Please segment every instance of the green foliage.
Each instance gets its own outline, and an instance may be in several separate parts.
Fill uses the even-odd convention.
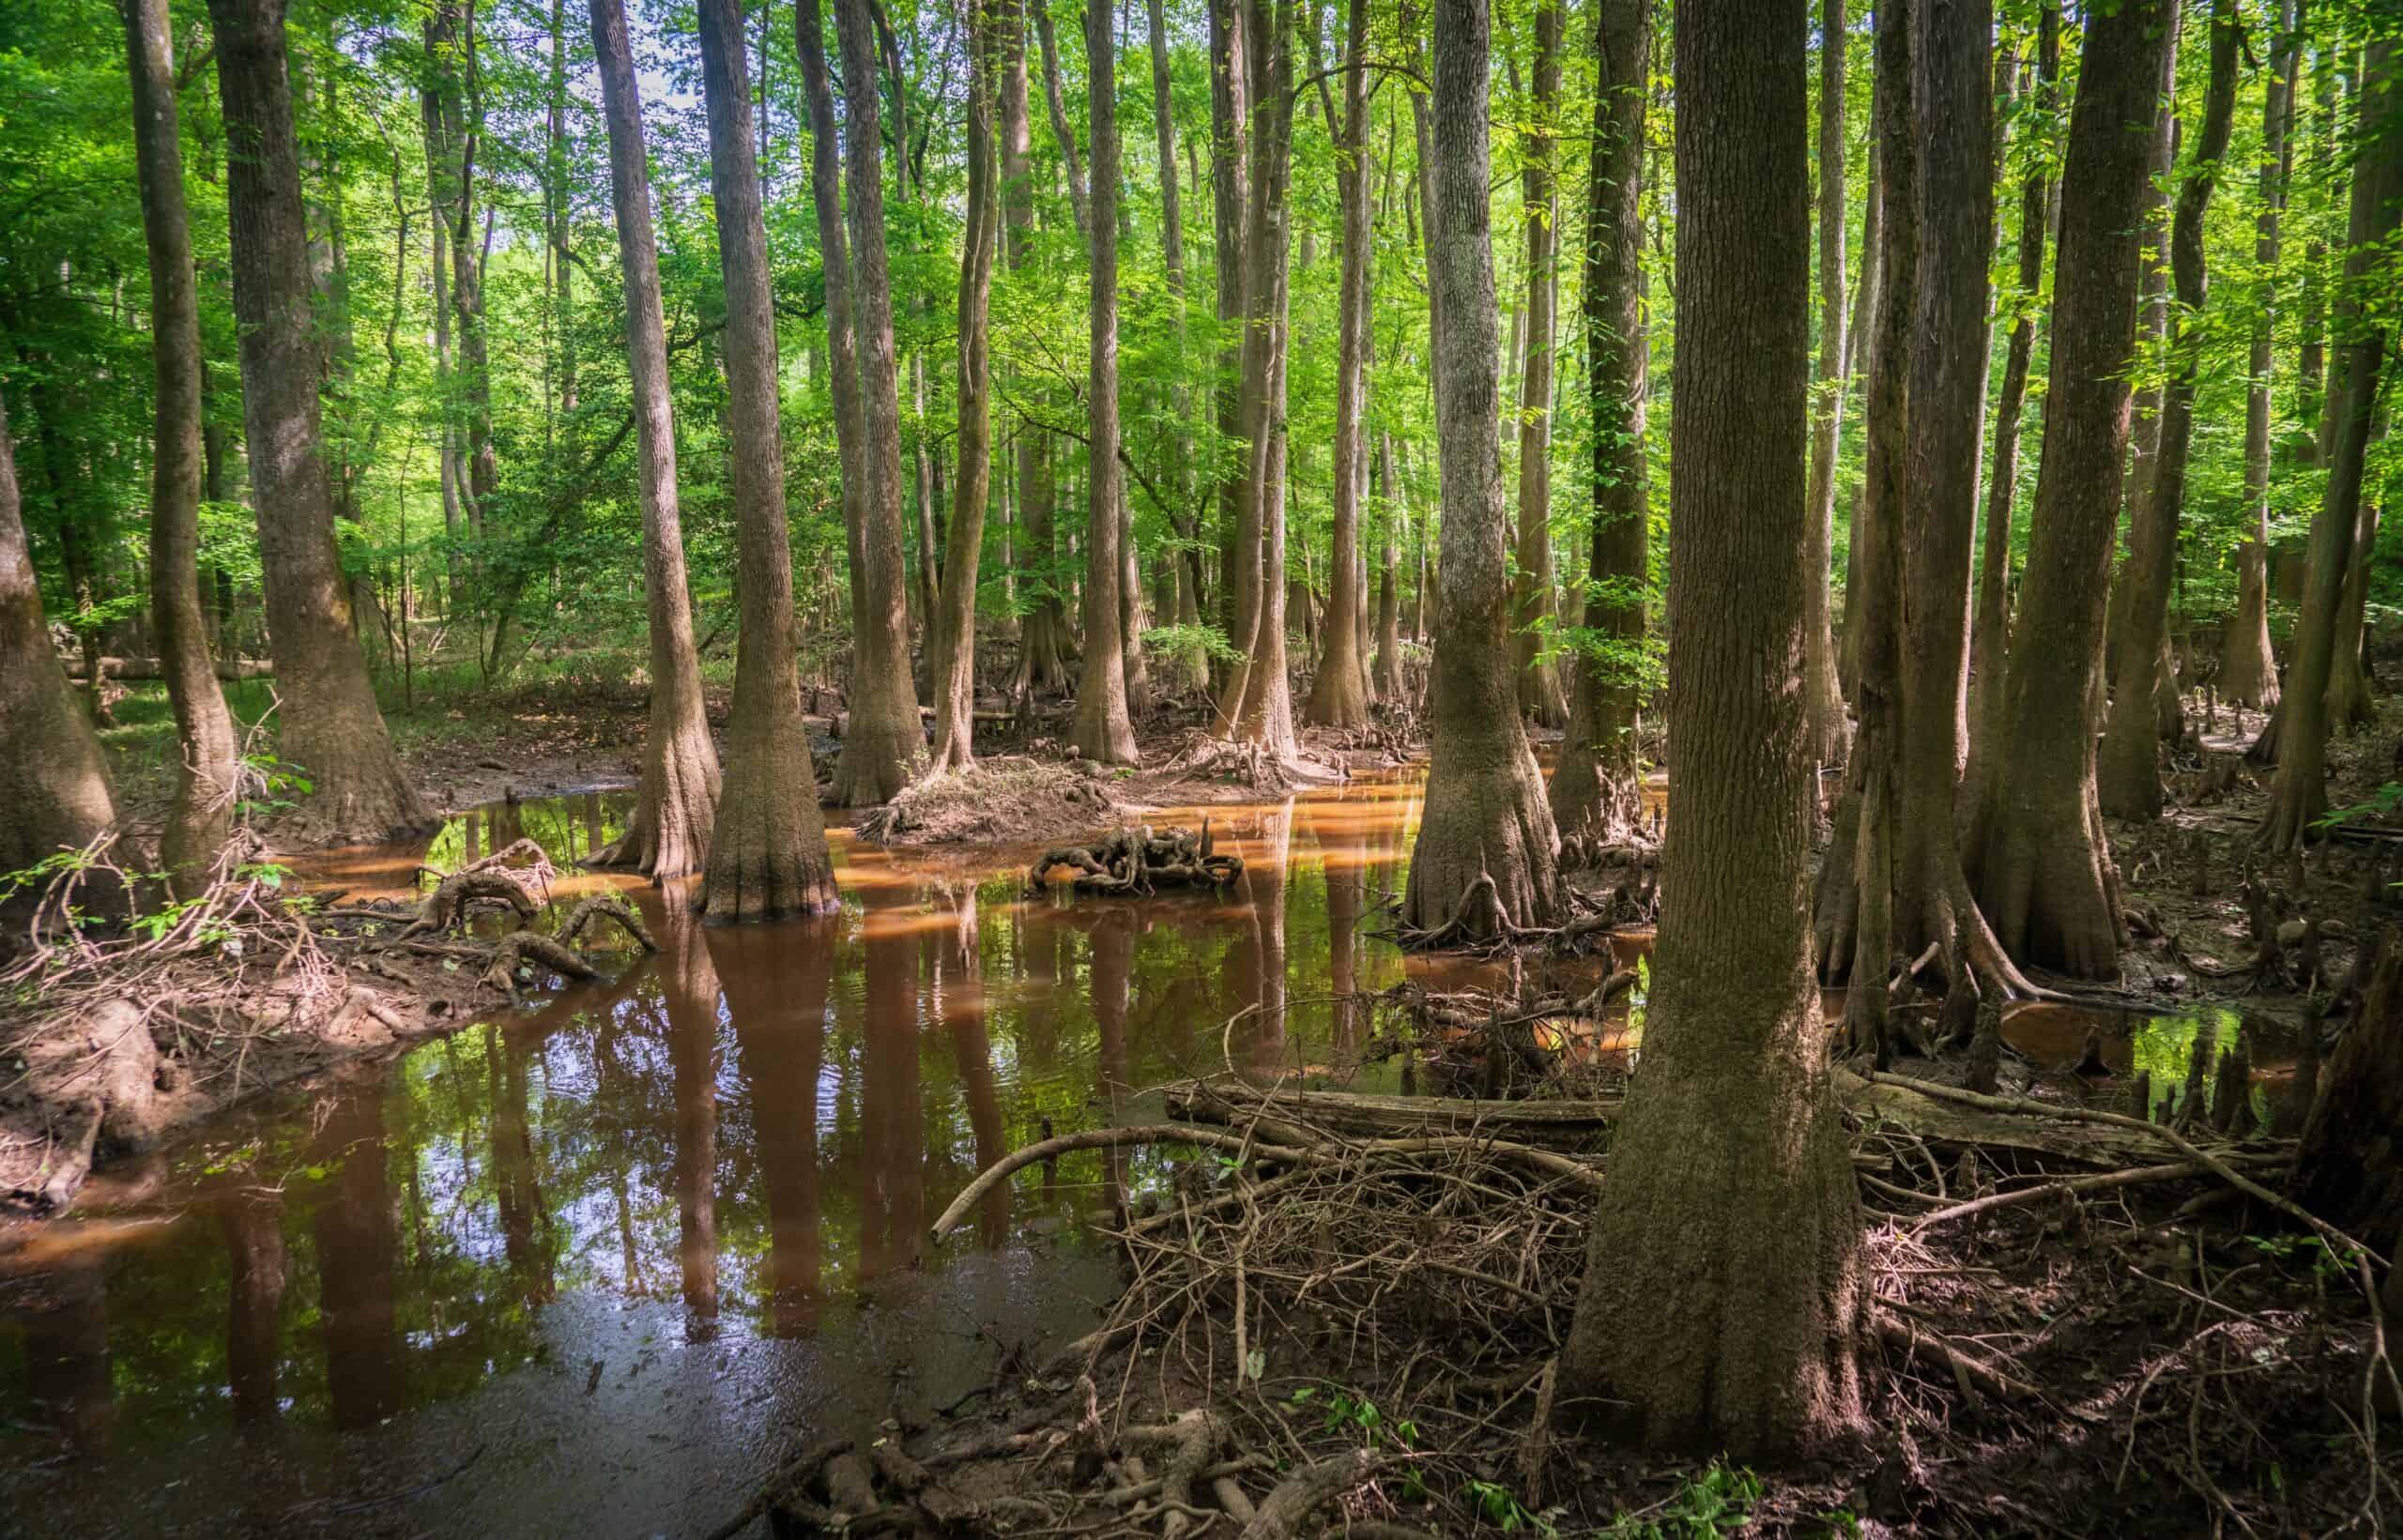
[[[1641,1515],[1622,1516],[1602,1532],[1611,1540],[1711,1540],[1741,1532],[1749,1521],[1751,1505],[1758,1500],[1764,1488],[1758,1477],[1746,1468],[1730,1469],[1716,1460],[1698,1476],[1687,1478],[1664,1503]]]

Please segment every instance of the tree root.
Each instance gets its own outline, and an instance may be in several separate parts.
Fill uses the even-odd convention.
[[[1241,857],[1217,852],[1206,816],[1199,832],[1177,830],[1156,834],[1148,825],[1116,831],[1094,844],[1048,849],[1029,867],[1029,892],[1040,892],[1051,870],[1064,864],[1076,872],[1071,883],[1078,892],[1144,896],[1162,887],[1221,888],[1233,881],[1245,869]]]

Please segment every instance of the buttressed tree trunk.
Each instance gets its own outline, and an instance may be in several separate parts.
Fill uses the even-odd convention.
[[[238,746],[213,663],[199,588],[198,511],[202,490],[202,353],[176,110],[170,17],[166,0],[125,0],[123,7],[135,126],[136,154],[150,276],[155,390],[150,556],[152,628],[176,721],[179,764],[176,792],[161,839],[161,863],[175,892],[187,897],[203,887],[230,834],[237,793]]]
[[[1584,316],[1587,383],[1594,426],[1590,483],[1593,513],[1584,628],[1603,633],[1612,648],[1607,656],[1587,652],[1576,660],[1569,728],[1549,792],[1554,819],[1564,839],[1581,835],[1607,845],[1630,839],[1641,815],[1640,770],[1635,750],[1646,610],[1648,502],[1645,459],[1647,344],[1645,327],[1640,192],[1650,41],[1647,0],[1604,0],[1596,7],[1594,41],[1597,90],[1585,227]],[[1819,623],[1824,627],[1825,572],[1805,579],[1820,592]]]
[[[1084,634],[1074,743],[1084,756],[1099,763],[1127,766],[1139,758],[1128,712],[1121,589],[1125,574],[1121,543],[1123,470],[1119,465],[1118,336],[1119,153],[1116,122],[1111,7],[1096,3],[1086,9],[1091,147],[1094,172],[1089,229],[1091,343],[1086,406],[1089,423],[1087,564],[1083,592]]]
[[[284,0],[211,0],[221,98],[228,143],[228,195],[235,312],[238,322],[249,463],[256,504],[269,634],[282,706],[281,756],[302,769],[314,786],[299,816],[311,835],[327,843],[371,843],[423,831],[436,822],[392,750],[351,624],[346,586],[333,537],[330,490],[322,445],[308,265],[285,55]]]
[[[854,327],[859,376],[862,580],[856,591],[850,712],[835,770],[832,794],[839,805],[858,808],[887,800],[901,789],[926,743],[908,652],[907,572],[903,546],[898,387],[886,243],[875,31],[868,0],[836,0],[835,22],[843,66],[846,115],[844,138]]]
[[[2177,0],[2143,0],[2095,13],[2087,23],[2064,165],[2044,435],[2019,621],[2020,634],[2042,641],[2012,651],[1998,742],[2010,752],[1985,779],[1966,843],[1973,892],[2006,952],[2016,961],[2088,979],[2119,974],[2115,886],[2096,795],[2094,737],[2088,704],[2098,672],[2130,419],[2143,210],[2148,201],[2150,146],[2142,129],[2153,116],[2161,69],[2173,34]]]
[[[1618,1126],[1558,1387],[1561,1410],[1649,1443],[1757,1457],[1857,1436],[1863,1423],[1854,1346],[1860,1313],[1860,1214],[1810,972],[1807,891],[1814,758],[1799,687],[1806,642],[1809,205],[1804,0],[1689,0],[1676,14],[1674,76],[1682,112],[1676,123],[1680,361],[1673,391],[1670,608],[1681,624],[1669,662],[1668,726],[1676,752],[1677,806],[1664,852],[1663,900],[1643,1060]]]
[[[2269,711],[2277,703],[2279,685],[2268,626],[2268,543],[2272,389],[2281,216],[2287,196],[2296,61],[2300,52],[2293,0],[2279,0],[2268,67],[2264,71],[2264,103],[2256,227],[2257,279],[2249,355],[2244,450],[2244,495],[2254,528],[2239,554],[2239,599],[2224,642],[2217,684],[2221,695],[2235,705]]]
[[[1993,450],[1983,517],[1983,543],[1972,638],[1969,770],[1965,782],[1974,798],[2003,740],[1999,736],[2010,616],[2010,540],[2018,474],[2021,424],[2031,362],[2052,201],[2051,145],[2041,138],[2032,147],[2022,190],[2015,289],[2010,301],[2018,313],[2010,334],[2001,390],[1996,406]],[[2058,0],[2045,0],[2039,21],[2035,124],[2050,122],[2060,52],[2060,14]]]
[[[994,139],[993,8],[989,0],[972,0],[969,26],[970,73],[966,145],[968,184],[958,297],[958,463],[951,521],[933,625],[936,713],[933,766],[936,770],[965,769],[973,763],[972,738],[976,594],[991,460],[990,419],[989,297],[999,228]]]
[[[2364,468],[2389,341],[2387,317],[2366,302],[2380,246],[2393,237],[2403,211],[2403,77],[2392,38],[2375,37],[2366,49],[2349,219],[2348,257],[2334,315],[2334,380],[2327,406],[2334,419],[2326,486],[2310,528],[2304,599],[2282,710],[2284,717],[2275,779],[2258,839],[2262,850],[2276,852],[2298,848],[2326,810],[2327,690],[2338,641],[2337,608],[2361,510]]]
[[[651,691],[642,776],[635,809],[619,841],[594,857],[594,864],[630,867],[661,882],[705,869],[721,782],[719,762],[706,719],[681,539],[673,419],[656,245],[651,221],[644,133],[622,0],[590,0],[590,22],[609,141],[612,195],[626,296],[629,364],[636,418]]]
[[[2159,442],[2143,500],[2132,520],[2127,577],[2120,618],[2120,675],[2098,761],[2098,789],[2104,811],[2118,816],[2156,819],[2163,806],[2158,755],[2164,732],[2161,704],[2147,685],[2157,680],[2163,653],[2199,369],[2199,350],[2190,338],[2208,297],[2202,224],[2230,136],[2239,38],[2234,0],[2214,0],[2211,19],[2210,69],[2203,120],[2177,199],[2169,247],[2176,304],[2169,338],[2169,369],[2158,419]]]
[[[1883,976],[1894,946],[1890,932],[1891,844],[1896,755],[1903,731],[1898,629],[1901,536],[1908,487],[1905,475],[1909,352],[1920,248],[1916,204],[1918,148],[1913,135],[1910,8],[1894,0],[1875,10],[1873,132],[1877,145],[1876,169],[1884,209],[1875,258],[1876,278],[1866,348],[1863,480],[1853,526],[1846,591],[1846,633],[1856,728],[1831,841],[1819,871],[1814,896],[1814,945],[1822,977]],[[1861,989],[1849,996],[1847,1014],[1857,1042],[1881,1020],[1882,993]]]
[[[1555,923],[1565,904],[1553,817],[1518,709],[1509,638],[1508,518],[1500,476],[1498,325],[1491,229],[1489,116],[1491,21],[1487,0],[1437,0],[1433,12],[1433,191],[1439,221],[1430,246],[1431,287],[1437,296],[1438,425],[1443,513],[1431,704],[1431,766],[1424,810],[1401,911],[1404,922],[1431,931],[1458,922],[1467,938],[1492,938],[1501,926]]]
[[[1350,0],[1344,74],[1344,111],[1337,154],[1342,224],[1332,541],[1327,622],[1304,719],[1309,724],[1341,729],[1364,726],[1369,719],[1366,672],[1359,649],[1361,591],[1357,577],[1360,527],[1359,490],[1366,453],[1365,403],[1370,316],[1368,303],[1372,238],[1366,159],[1368,0]]]
[[[732,922],[830,910],[838,903],[799,692],[777,388],[776,340],[739,0],[701,0],[698,18],[721,270],[728,316],[725,338],[730,479],[737,531],[740,626],[734,694],[728,720],[724,788],[708,858],[700,907],[710,920]]]
[[[1553,640],[1547,632],[1556,613],[1550,540],[1549,463],[1557,282],[1552,119],[1559,97],[1563,23],[1560,0],[1536,0],[1531,99],[1532,130],[1524,135],[1522,190],[1527,276],[1526,339],[1519,398],[1518,517],[1512,645],[1521,707],[1544,727],[1563,727],[1569,720],[1558,669],[1543,654]]]
[[[1813,577],[1807,594],[1805,697],[1816,755],[1822,765],[1842,764],[1851,740],[1833,639],[1830,586],[1835,474],[1846,377],[1845,252],[1846,43],[1848,27],[1845,0],[1822,0],[1820,85],[1817,148],[1820,333],[1811,455],[1809,544],[1805,559]]]
[[[23,526],[13,448],[8,432],[5,403],[0,403],[0,870],[19,872],[66,848],[79,848],[115,824],[111,780],[92,724],[82,709],[54,649]]]

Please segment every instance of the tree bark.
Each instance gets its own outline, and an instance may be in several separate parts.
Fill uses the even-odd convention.
[[[861,807],[886,801],[902,788],[926,743],[910,662],[902,511],[898,387],[886,242],[876,41],[869,0],[835,0],[835,25],[842,58],[846,112],[844,141],[853,316],[859,379],[862,579],[855,592],[850,716],[835,768],[832,795],[837,806]]]
[[[1125,581],[1119,410],[1118,338],[1119,151],[1116,120],[1112,9],[1107,3],[1086,8],[1090,131],[1094,174],[1088,220],[1090,350],[1086,407],[1089,425],[1087,562],[1083,593],[1083,637],[1074,742],[1082,755],[1100,764],[1131,765],[1140,759],[1129,718],[1122,590]]]
[[[1067,623],[1054,572],[1053,494],[1049,435],[1035,422],[1022,418],[1016,436],[1017,515],[1025,548],[1024,563],[1034,579],[1020,629],[1019,660],[1011,693],[1022,700],[1035,692],[1064,690],[1069,685]],[[1026,13],[1024,0],[1004,0],[1000,23],[1009,38],[999,96],[1003,216],[1007,263],[1013,274],[1023,272],[1035,258]]]
[[[2280,256],[2280,226],[2290,165],[2296,60],[2300,52],[2295,0],[2279,0],[2264,84],[2263,135],[2259,164],[2255,251],[2257,269],[2254,320],[2250,342],[2244,447],[2244,496],[2254,523],[2251,537],[2239,551],[2239,601],[2224,641],[2217,688],[2231,704],[2266,711],[2275,707],[2280,688],[2268,625],[2268,541],[2273,347],[2277,290],[2275,275]]]
[[[1593,516],[1583,629],[1602,633],[1607,653],[1589,646],[1575,660],[1569,727],[1549,793],[1554,819],[1564,839],[1578,835],[1601,844],[1624,843],[1635,834],[1642,812],[1636,734],[1645,671],[1649,502],[1645,454],[1648,344],[1645,323],[1641,186],[1650,46],[1649,10],[1644,0],[1606,0],[1596,8],[1594,43],[1597,86],[1585,226],[1583,316],[1593,443],[1589,477]],[[1825,626],[1825,563],[1816,576],[1818,622]],[[1829,0],[1829,14],[1840,17],[1843,0]]]
[[[1859,1211],[1810,973],[1806,896],[1814,756],[1799,687],[1806,646],[1809,207],[1806,147],[1806,9],[1800,0],[1691,0],[1677,13],[1675,49],[1680,361],[1673,394],[1671,610],[1696,618],[1671,653],[1668,710],[1681,788],[1668,842],[1644,1060],[1613,1139],[1611,1180],[1599,1204],[1581,1296],[1559,1373],[1563,1410],[1648,1443],[1756,1457],[1857,1438],[1864,1426],[1854,1350],[1862,1302]]]
[[[2366,49],[2356,130],[2357,143],[2349,209],[2348,257],[2334,306],[2334,379],[2329,396],[2333,432],[2323,499],[2309,527],[2306,587],[2281,712],[2276,775],[2256,842],[2271,854],[2299,848],[2327,808],[2325,780],[2329,688],[2340,638],[2339,607],[2362,512],[2364,467],[2390,341],[2381,309],[2366,302],[2380,247],[2393,236],[2403,215],[2403,76],[2391,38],[2372,38]]]
[[[1397,479],[1393,439],[1389,431],[1381,431],[1376,471],[1374,500],[1381,511],[1383,536],[1376,622],[1376,641],[1371,680],[1376,699],[1390,706],[1401,695],[1403,672],[1400,658],[1400,623],[1398,587],[1400,560],[1399,534],[1405,516],[1401,487]]]
[[[635,807],[619,841],[594,856],[593,864],[629,867],[662,882],[706,869],[721,783],[720,766],[706,719],[681,536],[672,402],[641,109],[621,0],[590,0],[590,23],[609,141],[612,196],[625,290],[630,377],[635,404],[648,621],[650,696],[642,775]]]
[[[1847,376],[1848,331],[1845,324],[1846,102],[1847,17],[1845,0],[1822,0],[1817,158],[1820,337],[1814,390],[1809,491],[1811,515],[1805,561],[1813,577],[1807,599],[1804,694],[1816,757],[1823,766],[1840,765],[1848,754],[1851,733],[1836,656],[1832,621],[1831,564],[1835,472]]]
[[[1245,328],[1239,324],[1248,312],[1245,285],[1249,265],[1244,249],[1249,199],[1247,169],[1250,127],[1247,54],[1243,0],[1208,0],[1213,132],[1211,148],[1216,313],[1222,338],[1217,362],[1214,407],[1220,442],[1233,444],[1241,434]],[[1217,620],[1230,645],[1253,623],[1244,607],[1256,602],[1256,587],[1246,589],[1244,579],[1257,580],[1255,553],[1243,547],[1240,531],[1245,479],[1231,465],[1218,476],[1216,491],[1220,536]],[[1213,687],[1224,700],[1238,665],[1214,664]],[[1232,720],[1221,717],[1218,726],[1231,732]]]
[[[170,16],[166,0],[123,0],[139,179],[149,268],[155,392],[150,538],[151,615],[157,650],[175,718],[178,765],[175,795],[161,837],[160,859],[173,892],[188,898],[202,889],[230,836],[237,789],[238,743],[216,673],[200,596],[198,512],[202,490],[202,353],[176,98]]]
[[[2131,528],[2127,586],[2120,615],[2120,672],[2098,762],[2098,791],[2105,814],[2144,819],[2158,818],[2163,805],[2158,754],[2164,732],[2162,706],[2148,685],[2158,683],[2189,452],[2200,352],[2185,335],[2200,321],[2207,296],[2203,222],[2231,132],[2239,28],[2233,0],[2213,0],[2209,77],[2202,125],[2177,199],[2171,239],[2172,276],[2178,306],[2170,335],[2170,373],[2162,397],[2158,447],[2146,493]]]
[[[1405,923],[1431,931],[1454,923],[1470,938],[1493,937],[1501,926],[1555,924],[1567,904],[1557,864],[1558,837],[1518,709],[1510,646],[1509,523],[1500,475],[1499,356],[1489,191],[1490,16],[1487,0],[1437,0],[1434,9],[1432,122],[1435,232],[1430,246],[1431,288],[1436,293],[1437,418],[1443,508],[1434,669],[1431,692],[1431,764],[1424,812],[1401,910]]]
[[[82,709],[53,647],[23,526],[12,443],[8,433],[5,403],[0,403],[0,870],[19,872],[64,849],[80,848],[116,823],[110,775],[91,722]]]
[[[2050,144],[2038,143],[2028,153],[2028,173],[2023,184],[2013,305],[2018,313],[2010,334],[2000,394],[1996,406],[1993,449],[1983,517],[1983,543],[1972,638],[1969,770],[1965,780],[1974,800],[2004,740],[1999,736],[2010,631],[2010,549],[2025,401],[2031,364],[2053,194]],[[2039,18],[2035,123],[2051,121],[2060,53],[2060,10],[2057,0],[2046,0]]]
[[[330,492],[321,437],[307,257],[285,55],[284,0],[211,0],[221,98],[230,151],[227,177],[235,310],[239,328],[249,462],[257,510],[269,631],[282,704],[281,755],[302,769],[314,787],[302,805],[299,827],[323,843],[371,843],[421,832],[436,822],[392,750],[351,624],[346,587],[332,533]]]
[[[734,696],[728,719],[724,786],[700,894],[700,912],[712,921],[738,922],[831,910],[838,903],[800,699],[777,387],[776,340],[739,0],[701,0],[698,21],[722,281],[729,317],[724,337],[731,488],[737,536],[740,621]],[[810,31],[816,23],[814,0],[802,0],[800,26]]]
[[[957,304],[958,462],[941,586],[931,627],[936,719],[932,760],[935,770],[960,770],[972,764],[976,596],[991,462],[989,298],[999,229],[994,137],[993,0],[972,0],[969,17],[966,213]]]
[[[2043,640],[2011,654],[1998,745],[2010,744],[2010,758],[1986,778],[1967,842],[1972,889],[2006,953],[2016,961],[2087,979],[2119,974],[2115,884],[2094,787],[2095,746],[2089,703],[2101,669],[2102,636],[2130,419],[2142,218],[2150,186],[2150,145],[2137,127],[2151,120],[2175,25],[2176,0],[2143,0],[2089,18],[2064,166],[2044,435],[2019,624],[2022,635]]]
[[[1365,725],[1369,718],[1368,678],[1358,643],[1363,595],[1357,578],[1360,534],[1360,487],[1367,450],[1365,421],[1370,271],[1372,251],[1366,148],[1368,104],[1366,56],[1368,31],[1367,0],[1350,0],[1343,79],[1344,109],[1336,152],[1342,226],[1334,461],[1332,552],[1327,622],[1304,720],[1311,724],[1344,730]]]
[[[1246,270],[1238,434],[1245,450],[1231,550],[1233,568],[1231,642],[1242,657],[1231,665],[1217,706],[1228,735],[1260,744],[1279,761],[1293,759],[1296,748],[1286,664],[1285,364],[1288,341],[1287,206],[1292,166],[1293,18],[1290,0],[1249,0],[1245,25],[1249,165],[1242,248]]]
[[[1569,714],[1557,666],[1542,655],[1554,639],[1548,633],[1557,618],[1550,534],[1549,462],[1557,292],[1553,121],[1560,90],[1561,0],[1536,0],[1533,18],[1535,50],[1528,109],[1533,123],[1523,135],[1522,196],[1527,282],[1524,348],[1519,397],[1518,518],[1512,636],[1520,706],[1542,727],[1566,727]]]

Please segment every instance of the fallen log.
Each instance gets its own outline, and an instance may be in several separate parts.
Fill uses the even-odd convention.
[[[1213,1105],[1242,1113],[1282,1114],[1349,1130],[1393,1134],[1481,1130],[1505,1131],[1545,1139],[1605,1134],[1623,1108],[1623,1099],[1578,1100],[1511,1100],[1391,1095],[1278,1088],[1273,1091],[1224,1077],[1179,1083],[1166,1091],[1171,1112],[1186,1117],[1207,1116]]]

